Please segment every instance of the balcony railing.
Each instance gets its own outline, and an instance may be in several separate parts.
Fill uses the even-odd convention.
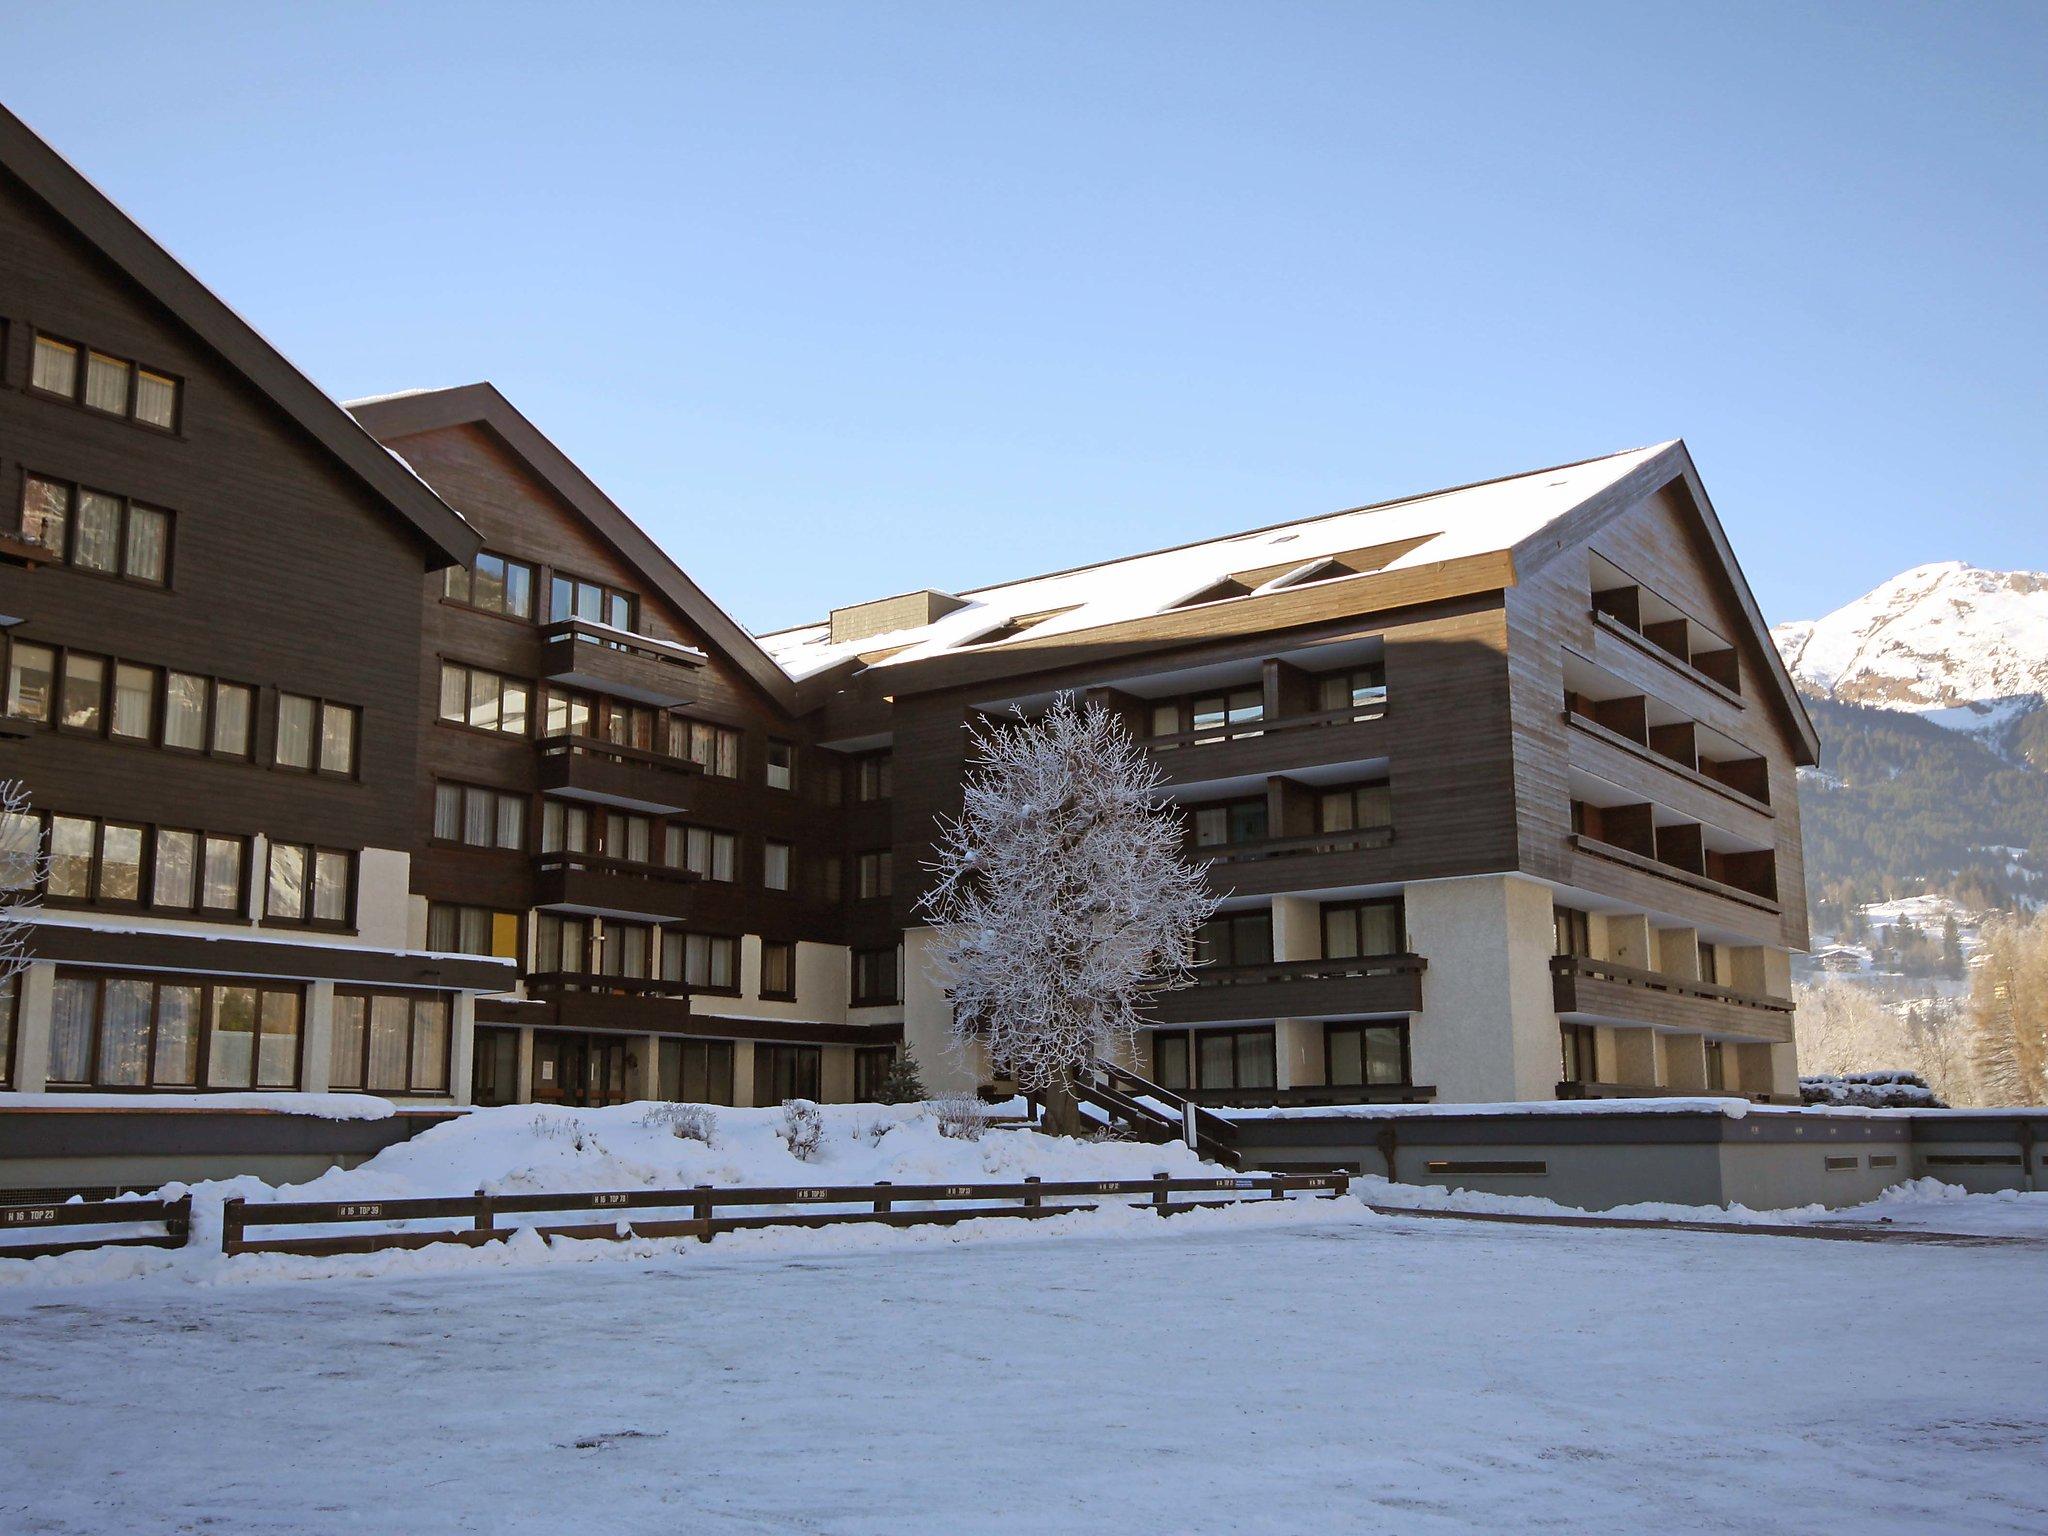
[[[1141,745],[1156,752],[1245,740],[1296,731],[1357,723],[1384,718],[1387,706],[1384,698],[1374,702],[1353,705],[1342,709],[1293,716],[1222,722],[1182,732],[1143,738]]]
[[[693,695],[695,671],[707,661],[704,651],[582,619],[570,619],[546,626],[542,631],[542,675],[550,681],[665,707],[687,702]]]
[[[1417,954],[1286,961],[1236,966],[1206,966],[1196,969],[1194,987],[1153,994],[1150,1007],[1155,1021],[1165,1024],[1186,1024],[1244,1019],[1411,1013],[1421,1008],[1421,975],[1428,962]]]
[[[684,870],[578,852],[553,852],[541,854],[534,859],[537,905],[656,920],[679,920],[691,915],[693,890],[698,877]]]
[[[1552,960],[1554,1005],[1560,1014],[1591,1015],[1620,1022],[1680,1028],[1705,1033],[1742,1035],[1781,1042],[1790,1040],[1793,1003],[1789,998],[1758,994],[1581,956],[1558,956]]]
[[[1340,853],[1388,847],[1394,838],[1391,825],[1212,845],[1191,845],[1188,850],[1190,857],[1224,865],[1303,855]]]
[[[684,791],[701,769],[697,762],[585,735],[564,733],[541,737],[537,744],[539,759],[538,783],[542,792],[575,799],[583,799],[661,814],[685,809]]]
[[[529,973],[525,979],[529,991],[567,991],[661,998],[687,998],[691,989],[680,979],[618,976],[606,973],[557,970]]]

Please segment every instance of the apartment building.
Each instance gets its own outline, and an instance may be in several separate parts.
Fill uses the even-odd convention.
[[[439,1101],[466,1098],[473,999],[505,987],[503,963],[422,951],[408,936],[418,739],[418,586],[425,572],[471,563],[478,541],[463,521],[19,122],[0,111],[0,482],[10,516],[0,526],[0,774],[26,782],[35,811],[0,830],[15,851],[39,842],[50,860],[25,972],[0,985],[0,1080],[9,1090],[360,1090]]]
[[[1033,713],[1067,690],[1112,708],[1160,765],[1223,905],[1204,934],[1198,985],[1157,997],[1136,1069],[1208,1103],[1470,1102],[1709,1092],[1795,1098],[1788,954],[1807,942],[1795,775],[1816,742],[1685,447],[1676,442],[956,594],[924,588],[834,610],[823,622],[756,638],[732,619],[585,473],[488,383],[334,405],[17,122],[0,114],[0,481],[18,516],[0,529],[0,775],[24,778],[37,804],[31,832],[52,855],[28,971],[0,994],[0,1070],[12,1090],[364,1091],[416,1103],[610,1103],[649,1096],[737,1104],[864,1098],[907,1041],[934,1087],[1002,1090],[992,1064],[948,1049],[948,1010],[915,905],[938,818],[958,808],[970,722]]]

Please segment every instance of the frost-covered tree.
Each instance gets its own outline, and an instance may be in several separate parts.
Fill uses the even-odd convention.
[[[42,847],[41,830],[33,813],[27,786],[20,779],[0,779],[0,983],[24,971],[32,958],[30,914],[36,906],[49,866]]]
[[[936,965],[951,994],[955,1043],[976,1042],[1026,1090],[1045,1100],[1049,1128],[1070,1135],[1085,1129],[1071,1085],[1096,1053],[1134,1044],[1147,992],[1190,985],[1196,932],[1217,906],[1198,868],[1183,857],[1183,819],[1160,792],[1163,775],[1106,709],[1061,695],[1043,717],[971,730],[971,768],[959,819],[942,819],[931,883],[918,906],[936,930]]]
[[[1982,958],[1974,973],[1970,1013],[1973,1025],[1972,1062],[1980,1103],[1992,1105],[2038,1104],[2048,1100],[2048,912],[2025,917],[2007,917],[1984,926]]]

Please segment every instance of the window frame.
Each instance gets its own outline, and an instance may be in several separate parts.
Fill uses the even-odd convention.
[[[794,793],[799,789],[798,744],[789,739],[772,736],[766,739],[763,762],[763,781],[766,788],[780,792]],[[778,769],[776,759],[778,752],[786,755],[786,761],[781,767],[781,782],[776,782]]]
[[[31,324],[30,328],[30,372],[24,390],[35,398],[65,403],[105,419],[121,420],[143,429],[173,437],[183,436],[186,376]],[[87,403],[91,358],[96,355],[125,366],[126,385],[122,410],[113,412]],[[73,352],[73,380],[68,394],[34,382],[34,362],[38,345],[45,341]],[[164,426],[137,414],[141,376],[145,372],[172,385],[172,422]]]
[[[851,1006],[862,1007],[899,1005],[903,1000],[903,982],[900,944],[867,948],[854,948],[849,951],[849,959],[852,970]],[[891,990],[887,996],[868,991],[869,978],[865,973],[868,964],[885,957],[888,962],[891,979]]]
[[[1397,1088],[1413,1086],[1412,1035],[1408,1020],[1361,1020],[1327,1021],[1324,1030],[1324,1083],[1332,1087]],[[1370,1058],[1363,1035],[1370,1030],[1391,1030],[1396,1033],[1399,1047],[1399,1077],[1392,1082],[1380,1083],[1371,1081],[1366,1075]],[[1354,1083],[1339,1082],[1334,1072],[1336,1035],[1358,1033],[1361,1080]]]
[[[450,993],[427,990],[338,986],[333,993],[337,1011],[344,1000],[359,1000],[364,1004],[356,1083],[336,1082],[333,1075],[335,1044],[340,1038],[340,1020],[336,1016],[330,1041],[329,1091],[420,1098],[449,1098],[453,1093],[455,1011]],[[373,1022],[375,1005],[378,999],[403,998],[407,1004],[405,1049],[406,1085],[401,1088],[370,1085],[370,1056],[374,1033]],[[439,1087],[422,1087],[416,1082],[420,1004],[437,1003],[443,1008]]]
[[[59,983],[83,981],[94,985],[83,1078],[49,1078],[49,1087],[59,1092],[161,1093],[302,1092],[308,1017],[307,985],[275,978],[148,970],[110,970],[88,966],[59,965],[54,980]],[[103,1083],[106,989],[113,981],[139,981],[151,984],[150,1011],[143,1083]],[[157,1081],[157,1048],[162,1019],[162,994],[165,987],[190,987],[200,993],[198,1016],[194,1022],[192,1083]],[[211,1073],[221,994],[228,989],[246,989],[255,993],[248,1082],[215,1082]],[[289,1083],[262,1083],[262,1045],[267,996],[287,995],[295,1001],[297,1024]]]
[[[360,875],[358,851],[332,847],[295,839],[273,838],[266,843],[260,926],[336,932],[356,931]],[[272,872],[277,854],[282,850],[296,850],[301,856],[302,878],[302,911],[296,916],[275,912],[272,903]],[[321,854],[345,858],[347,870],[343,918],[335,919],[318,917],[317,881]]]
[[[1369,960],[1389,958],[1408,954],[1410,941],[1405,918],[1405,902],[1401,896],[1319,902],[1318,936],[1325,960]],[[1367,953],[1363,951],[1364,912],[1376,908],[1393,908],[1397,915],[1394,949]],[[1351,955],[1333,955],[1329,953],[1330,918],[1338,914],[1352,915],[1358,950]]]
[[[763,939],[761,943],[761,965],[758,992],[760,999],[794,1001],[796,997],[796,968],[797,946],[794,940]],[[769,958],[771,951],[782,955],[786,986],[776,987],[769,986]]]
[[[537,563],[492,549],[482,549],[468,565],[450,565],[444,573],[442,602],[465,610],[528,625],[534,624],[539,607],[541,568]],[[524,613],[507,605],[495,608],[475,600],[477,561],[494,558],[505,566],[504,590],[509,594],[511,587],[511,573],[515,567],[526,572],[528,601]],[[459,594],[452,589],[459,575],[463,590]]]
[[[271,735],[272,755],[268,766],[276,771],[306,775],[335,782],[360,782],[363,735],[363,707],[321,695],[305,693],[295,689],[279,688]],[[279,757],[282,743],[285,703],[287,699],[306,702],[310,708],[307,761],[305,765],[284,762]],[[347,770],[330,769],[324,765],[327,717],[330,711],[339,711],[350,719],[350,760]]]
[[[431,782],[434,794],[428,841],[435,846],[479,851],[528,853],[534,841],[531,812],[532,795],[464,780],[436,778]],[[491,840],[483,843],[473,842],[466,837],[471,796],[485,796]],[[456,796],[456,835],[451,837],[440,832],[443,791],[453,791]],[[517,809],[518,842],[509,844],[497,840],[508,802]]]
[[[120,582],[147,590],[165,592],[172,590],[173,556],[179,515],[169,507],[21,465],[11,536],[46,553],[47,562],[85,576]],[[107,569],[79,562],[77,554],[83,499],[88,495],[101,497],[115,504],[118,513],[114,530],[115,568]],[[31,487],[38,483],[62,490],[65,500],[62,548],[54,548],[42,539],[29,538],[26,527]],[[130,563],[132,529],[136,511],[163,518],[162,575],[159,579],[136,574]]]
[[[436,657],[440,668],[435,706],[437,724],[480,733],[495,738],[530,740],[535,738],[541,692],[532,679],[505,673],[493,667],[465,662],[445,655]],[[482,725],[473,723],[477,696],[475,681],[480,676],[494,680],[498,686],[497,709],[498,724]],[[504,726],[504,701],[507,683],[525,692],[525,723],[515,731]],[[452,670],[463,673],[464,710],[461,718],[450,717],[445,710],[448,676]]]
[[[547,617],[545,623],[549,626],[576,621],[595,623],[629,634],[641,634],[639,594],[598,579],[580,576],[573,572],[557,567],[548,569]],[[593,621],[576,613],[578,589],[594,589],[600,594],[599,607],[603,617]],[[557,588],[565,584],[572,589],[569,612],[557,614],[555,600]],[[613,600],[622,600],[626,606],[625,623],[615,623],[611,613]]]

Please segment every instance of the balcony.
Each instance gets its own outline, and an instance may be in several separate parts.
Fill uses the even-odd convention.
[[[1793,1004],[1789,999],[1745,992],[1584,957],[1560,955],[1552,960],[1554,1007],[1558,1013],[1578,1020],[1630,1026],[1654,1026],[1716,1036],[1737,1036],[1759,1042],[1784,1043],[1791,1041]]]
[[[580,853],[560,852],[539,855],[535,860],[535,906],[654,922],[679,921],[691,916],[695,876],[680,870]]]
[[[541,675],[550,682],[661,707],[680,705],[694,697],[696,671],[708,658],[695,648],[632,633],[578,618],[547,625],[542,631]]]
[[[568,1028],[641,1032],[684,1031],[688,1026],[690,1010],[688,987],[681,981],[574,972],[531,973],[526,979],[531,1011],[518,1016],[521,1022],[550,1024]]]
[[[543,793],[657,815],[674,813],[686,809],[686,792],[701,769],[693,762],[584,735],[561,734],[541,738],[538,743],[539,760],[538,783]]]
[[[1323,959],[1197,969],[1194,987],[1152,994],[1149,1022],[1171,1025],[1297,1017],[1405,1014],[1421,1010],[1421,975],[1427,963],[1421,956],[1403,954],[1330,960]]]
[[[1284,770],[1386,756],[1385,718],[1388,706],[1383,702],[1299,715],[1230,722],[1140,740],[1171,781],[1181,784],[1267,774]]]
[[[1386,877],[1384,861],[1372,857],[1393,845],[1393,828],[1382,826],[1350,830],[1191,847],[1187,851],[1189,859],[1211,863],[1211,885],[1238,895],[1258,895],[1362,883]]]

